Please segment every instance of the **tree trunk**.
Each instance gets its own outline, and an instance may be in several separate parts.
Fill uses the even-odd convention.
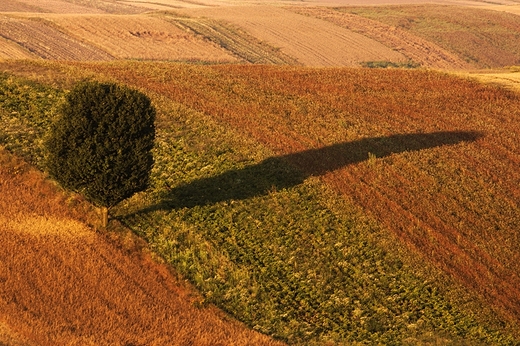
[[[103,206],[103,207],[100,208],[101,212],[101,216],[102,226],[103,229],[106,229],[108,224],[108,208]]]

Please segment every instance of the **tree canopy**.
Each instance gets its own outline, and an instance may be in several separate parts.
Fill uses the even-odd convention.
[[[90,201],[99,207],[110,208],[134,194],[147,188],[149,183],[149,174],[153,165],[152,149],[154,145],[155,133],[155,110],[149,98],[141,92],[117,84],[88,81],[77,84],[67,95],[58,117],[51,127],[45,145],[47,152],[46,163],[49,174],[64,187],[82,194]]]

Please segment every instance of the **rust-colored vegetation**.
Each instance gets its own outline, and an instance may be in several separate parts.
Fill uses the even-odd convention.
[[[359,206],[397,236],[415,253],[426,258],[470,289],[511,320],[518,320],[520,313],[520,256],[517,250],[520,239],[520,141],[520,97],[516,93],[435,72],[394,70],[376,71],[365,69],[304,69],[233,66],[201,67],[164,64],[146,65],[77,65],[176,100],[256,139],[280,155],[290,155],[306,150],[337,146],[339,151],[324,150],[333,159],[345,156],[343,167],[318,168],[330,158],[300,161],[298,154],[287,157],[304,172],[310,174],[318,172],[325,183]],[[366,141],[367,146],[347,145],[357,141]],[[366,160],[348,160],[359,156],[366,156]],[[356,151],[341,149],[340,143]],[[418,146],[424,150],[414,150]]]
[[[164,266],[155,262],[143,248],[141,241],[125,233],[99,234],[87,225],[93,211],[80,198],[63,193],[40,172],[0,148],[0,305],[0,345],[133,345],[279,345],[264,336],[248,330],[212,307],[196,307],[200,300],[193,290],[175,276]]]

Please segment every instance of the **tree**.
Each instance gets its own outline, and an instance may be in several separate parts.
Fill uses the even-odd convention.
[[[82,194],[91,202],[101,208],[103,217],[102,223],[105,228],[108,222],[108,210],[123,200],[149,187],[149,176],[153,163],[152,149],[154,145],[155,133],[155,110],[147,96],[140,92],[117,84],[89,81],[78,84],[67,95],[58,117],[51,127],[45,142],[46,152],[46,163],[49,174],[64,187]]]

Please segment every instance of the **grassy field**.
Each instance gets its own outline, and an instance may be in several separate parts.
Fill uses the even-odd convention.
[[[41,125],[52,116],[55,102],[74,81],[88,76],[123,82],[149,93],[159,110],[158,132],[152,188],[119,206],[112,216],[146,240],[151,248],[199,288],[206,302],[214,303],[256,330],[294,344],[359,343],[408,344],[515,344],[519,342],[518,242],[520,190],[518,168],[519,94],[436,72],[418,70],[326,69],[254,66],[201,66],[165,63],[1,63],[1,69],[43,82],[47,87],[6,76],[2,80],[3,90],[10,90],[2,102],[2,123],[8,131],[0,140],[11,150],[39,164],[42,152],[35,151],[42,134]],[[19,111],[15,100],[25,100],[26,111]]]

